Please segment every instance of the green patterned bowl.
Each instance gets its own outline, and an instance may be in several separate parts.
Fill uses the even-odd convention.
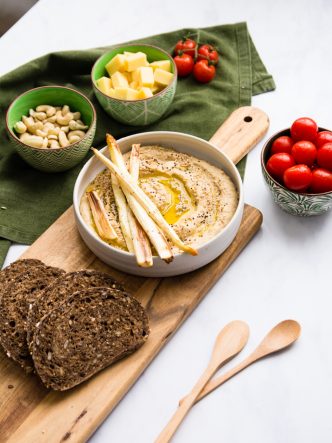
[[[103,55],[95,62],[91,73],[93,88],[96,96],[100,104],[109,115],[116,120],[122,123],[134,126],[146,126],[160,119],[170,106],[173,100],[175,94],[177,81],[177,73],[176,66],[170,54],[163,50],[157,47],[149,45],[128,45],[126,46],[116,47]],[[174,74],[172,82],[164,89],[150,98],[131,101],[127,100],[122,100],[110,97],[103,93],[96,85],[96,81],[103,76],[108,76],[105,66],[114,56],[125,51],[132,52],[142,52],[146,54],[149,62],[160,60],[171,60],[171,70]]]
[[[18,96],[11,104],[8,109],[6,117],[7,130],[12,144],[18,153],[28,164],[37,169],[46,172],[58,172],[67,170],[78,164],[86,155],[92,144],[96,129],[96,112],[92,104],[89,99],[79,92],[70,88],[59,86],[46,86],[32,89]],[[77,142],[63,148],[53,149],[49,149],[35,148],[25,144],[20,141],[13,129],[16,122],[20,120],[23,115],[29,115],[29,108],[35,109],[40,104],[49,104],[55,106],[62,106],[66,104],[74,111],[80,111],[85,124],[89,126],[85,136]]]
[[[261,165],[264,178],[272,194],[274,201],[285,211],[294,215],[305,216],[320,215],[332,208],[332,192],[328,192],[316,194],[312,193],[299,193],[291,191],[275,180],[268,172],[266,168],[266,163],[270,155],[270,150],[275,139],[285,135],[290,136],[290,129],[285,129],[272,136],[266,143],[263,148],[261,154]],[[327,129],[319,128],[319,132]]]

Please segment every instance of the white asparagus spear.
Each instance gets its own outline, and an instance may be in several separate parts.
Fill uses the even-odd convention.
[[[134,247],[135,254],[137,258],[137,263],[141,266],[148,267],[153,265],[153,260],[152,253],[150,245],[149,240],[145,232],[137,220],[129,207],[127,206],[128,217],[129,225],[131,233],[131,237]],[[129,166],[129,172],[134,181],[137,183],[139,178],[139,144],[133,144],[131,152]],[[125,165],[123,160],[124,167]]]
[[[174,230],[166,221],[155,204],[131,178],[126,168],[123,169],[117,168],[118,177],[120,181],[120,184],[127,188],[128,190],[140,204],[159,227],[173,242],[176,245],[182,250],[192,255],[196,255],[198,254],[197,250],[192,247],[187,245],[182,241]],[[122,155],[114,137],[107,133],[106,138],[107,143],[112,155],[112,151],[117,159],[122,159]],[[116,166],[114,163],[109,167]],[[103,155],[98,151],[99,154]]]
[[[183,243],[176,233],[172,228],[165,220],[154,203],[153,203],[131,178],[128,172],[122,171],[110,160],[101,153],[96,148],[91,148],[97,158],[103,162],[117,177],[123,190],[124,190],[133,196],[149,215],[172,241],[177,246],[182,250],[191,254],[192,255],[197,255],[197,250]],[[138,219],[141,224],[141,221]]]
[[[118,237],[108,218],[104,205],[95,191],[87,192],[87,197],[90,207],[92,216],[99,235],[104,239],[109,240],[114,240]]]
[[[131,232],[129,224],[128,213],[128,206],[124,195],[121,189],[118,181],[115,175],[112,172],[111,176],[113,193],[118,212],[120,226],[127,246],[128,251],[132,253],[134,252],[134,247],[131,235]]]
[[[126,189],[123,189],[129,205],[139,222],[141,226],[148,236],[151,242],[154,246],[159,256],[168,263],[172,261],[174,257],[170,246],[161,230],[151,218],[146,211]],[[115,140],[112,137],[107,140],[112,142],[109,144],[110,154],[114,164],[118,166],[121,171],[127,171],[126,166],[121,153]],[[130,158],[130,170],[134,174],[130,174],[137,184],[139,173],[139,156],[138,145],[133,145],[132,150],[132,154]]]

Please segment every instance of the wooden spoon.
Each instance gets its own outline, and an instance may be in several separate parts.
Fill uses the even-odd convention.
[[[211,358],[209,364],[189,395],[183,401],[169,422],[163,430],[155,442],[156,443],[162,443],[169,442],[179,426],[191,408],[200,392],[208,381],[222,364],[226,362],[240,352],[247,342],[249,335],[249,327],[245,322],[239,321],[232,321],[225,326],[219,333],[215,342]]]
[[[299,323],[294,320],[285,320],[276,325],[264,338],[255,350],[243,361],[233,368],[228,371],[224,374],[208,382],[196,399],[195,403],[199,401],[204,397],[235,375],[253,363],[260,359],[283,349],[289,346],[299,338],[301,331],[301,327]],[[181,399],[180,404],[185,401],[185,399]]]

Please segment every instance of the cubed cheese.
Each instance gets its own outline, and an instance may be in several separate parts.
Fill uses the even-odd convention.
[[[173,74],[162,69],[158,68],[154,71],[154,78],[155,82],[159,84],[164,86],[168,86],[171,82],[173,77]]]
[[[146,87],[141,87],[138,92],[138,98],[140,99],[144,99],[148,98],[153,97],[153,94],[150,88]]]
[[[112,87],[112,80],[109,78],[104,76],[97,80],[96,83],[98,87],[104,94],[108,94],[109,91]]]
[[[129,84],[127,78],[124,73],[117,71],[111,76],[113,88],[122,88],[129,87]]]
[[[146,53],[138,52],[137,53],[129,54],[124,57],[126,57],[127,65],[127,69],[130,73],[131,72],[139,68],[140,67],[146,66],[148,65]]]
[[[131,72],[132,80],[132,81],[136,81],[138,84],[139,78],[139,69],[137,69]]]
[[[138,89],[139,87],[139,86],[138,82],[134,81],[133,81],[129,83],[130,88],[134,89]]]
[[[110,60],[106,65],[105,67],[110,76],[111,76],[117,71],[123,72],[123,71],[127,70],[127,60],[125,55],[123,54],[118,54]]]
[[[122,100],[127,100],[128,91],[128,87],[115,87],[113,91],[113,97]]]
[[[127,91],[127,100],[136,100],[140,98],[142,97],[139,97],[139,91],[136,90],[131,88],[128,88]]]
[[[140,86],[151,87],[154,85],[154,76],[153,69],[150,67],[141,67],[140,69],[139,67],[138,82]],[[165,71],[164,71],[162,72],[167,72]]]
[[[171,72],[171,64],[170,60],[162,60],[158,61],[151,62],[150,65],[154,70],[158,68],[162,69],[168,72]]]

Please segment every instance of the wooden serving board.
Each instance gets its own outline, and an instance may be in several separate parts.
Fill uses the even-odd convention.
[[[239,254],[258,230],[262,222],[262,213],[246,204],[241,225],[234,241],[224,253],[212,263],[192,273],[172,278],[146,278],[127,275],[109,267],[97,259],[95,255],[85,246],[77,231],[72,207],[68,210],[23,254],[22,258],[37,258],[49,265],[58,266],[70,271],[86,268],[107,272],[123,283],[126,289],[135,295],[146,309],[150,320],[151,333],[146,344],[135,353],[106,369],[86,382],[67,392],[50,391],[43,387],[35,375],[25,375],[23,371],[0,351],[0,442],[25,443],[44,443],[85,442],[122,398],[161,349]],[[244,155],[267,130],[266,122],[264,128],[261,124],[261,133],[259,137],[249,132],[246,137],[247,128],[239,131],[238,136],[246,139],[246,149],[236,136],[235,140]],[[245,115],[258,111],[253,108],[245,108]]]

